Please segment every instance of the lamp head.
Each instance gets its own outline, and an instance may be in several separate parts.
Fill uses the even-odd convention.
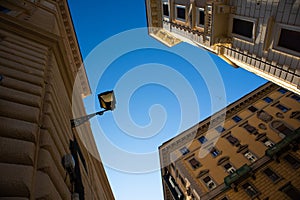
[[[115,108],[116,101],[115,98],[113,90],[109,91],[108,91],[98,94],[98,98],[101,108],[105,109],[106,110],[114,110]]]

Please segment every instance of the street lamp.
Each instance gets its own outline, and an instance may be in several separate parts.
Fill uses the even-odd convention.
[[[73,128],[78,126],[84,123],[93,117],[97,115],[103,115],[104,112],[111,110],[111,111],[115,109],[116,100],[115,99],[114,92],[112,91],[108,91],[98,94],[98,98],[100,105],[100,107],[104,109],[104,110],[87,115],[79,118],[69,120],[71,121],[71,127]]]

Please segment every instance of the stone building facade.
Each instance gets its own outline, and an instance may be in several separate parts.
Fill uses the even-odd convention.
[[[66,0],[0,0],[0,6],[0,127],[0,199],[89,199],[112,200],[114,197],[104,170],[93,136],[89,123],[84,124],[78,129],[71,129],[70,120],[75,115],[86,115],[82,99],[91,93],[87,77],[84,69],[80,52]],[[73,113],[71,105],[75,105],[77,109]],[[74,84],[76,76],[79,80],[79,84]],[[78,134],[80,129],[84,136]]]
[[[299,148],[300,140],[300,96],[272,83],[269,82],[231,104],[227,108],[204,120],[175,137],[164,143],[159,148],[162,180],[164,193],[164,199],[169,200],[201,200],[216,199],[216,200],[245,199],[277,200],[290,199],[295,200],[300,198],[300,152]]]
[[[300,33],[300,1],[284,0],[180,0],[146,0],[147,16],[149,35],[171,47],[182,41],[187,42],[205,49],[216,54],[234,67],[241,67],[262,77],[294,92],[300,94],[300,47],[299,43]]]

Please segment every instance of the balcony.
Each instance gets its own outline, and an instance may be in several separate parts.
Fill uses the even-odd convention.
[[[236,188],[238,184],[247,178],[251,176],[253,176],[252,170],[250,166],[246,164],[244,165],[238,169],[233,173],[229,175],[224,178],[224,182],[227,187],[234,188],[236,192],[237,190],[237,188]]]
[[[163,176],[164,180],[165,181],[167,185],[169,190],[171,191],[172,195],[175,200],[185,200],[185,198],[182,192],[179,188],[173,177],[169,174],[167,174]]]
[[[275,144],[275,145],[269,148],[265,151],[265,155],[273,159],[278,159],[278,158],[280,155],[288,150],[292,147],[297,147],[300,141],[300,128],[299,128],[296,130],[291,134],[287,136],[279,142]]]

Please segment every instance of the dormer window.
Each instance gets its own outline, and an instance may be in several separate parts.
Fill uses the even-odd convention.
[[[169,17],[169,9],[168,2],[162,2],[163,16],[168,17]]]
[[[204,8],[199,8],[198,7],[197,12],[196,16],[197,14],[196,22],[198,27],[204,27],[205,21],[205,13]]]
[[[186,7],[182,5],[176,5],[175,9],[176,19],[184,22],[186,21]]]

